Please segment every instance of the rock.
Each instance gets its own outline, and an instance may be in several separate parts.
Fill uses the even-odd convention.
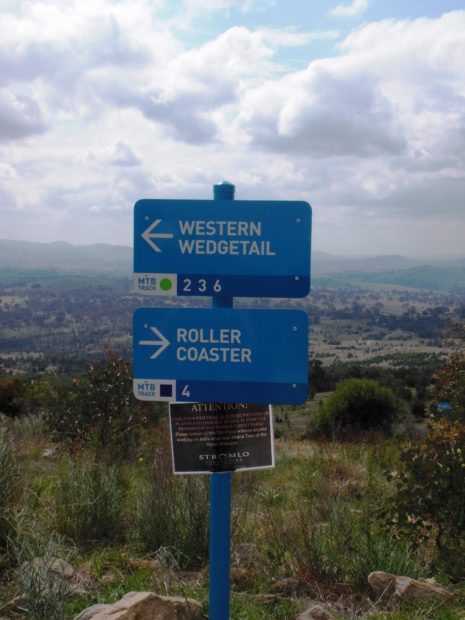
[[[339,612],[342,614],[348,614],[352,617],[361,616],[372,608],[372,603],[360,593],[354,592],[346,596],[343,596],[338,600],[334,602],[332,606],[335,612]]]
[[[253,588],[259,579],[258,573],[255,569],[251,568],[246,568],[242,566],[231,567],[230,576],[230,581],[232,589],[236,591],[246,591]]]
[[[336,620],[335,616],[322,606],[317,604],[314,604],[305,610],[298,616],[297,620]]]
[[[273,585],[270,589],[272,593],[287,594],[295,594],[299,595],[308,594],[310,590],[308,584],[296,578],[288,578],[277,582]]]
[[[22,569],[26,572],[36,575],[42,576],[49,575],[53,575],[53,578],[69,580],[74,576],[74,567],[62,559],[56,558],[37,557],[22,565]]]
[[[408,602],[417,603],[424,601],[438,601],[449,602],[454,600],[454,596],[444,588],[430,582],[423,582],[404,576],[398,576],[380,571],[372,572],[368,577],[368,583],[373,597],[378,601],[390,602],[394,599]]]
[[[390,599],[395,592],[396,582],[396,576],[392,574],[379,571],[374,571],[368,575],[368,583],[372,597],[375,601],[385,601]]]
[[[73,578],[75,571],[74,567],[63,559],[55,559],[50,563],[49,570],[54,573],[61,578],[69,580]]]
[[[40,585],[43,593],[51,592],[66,591],[71,594],[76,595],[86,595],[92,583],[90,572],[85,567],[76,568],[61,558],[45,557],[36,557],[22,565],[19,570],[20,578],[34,581],[36,585]]]
[[[113,567],[108,569],[101,575],[100,580],[103,584],[108,584],[113,582],[114,581],[123,579],[123,576],[121,572],[116,568]]]
[[[163,567],[161,563],[157,560],[151,560],[135,558],[130,558],[126,561],[129,568],[137,570],[138,569],[146,569],[150,570],[154,572],[163,572]]]
[[[73,567],[63,559],[42,557],[36,557],[20,566],[19,573],[20,579],[32,581],[39,587],[43,593],[67,590],[72,592],[73,586],[73,579],[75,572]]]
[[[259,603],[267,604],[268,603],[274,603],[276,602],[278,598],[276,595],[270,594],[258,594],[254,596],[254,600],[258,602]]]
[[[50,459],[54,459],[58,456],[58,452],[56,448],[54,447],[48,447],[50,448],[45,448],[42,453],[42,457],[45,458]]]
[[[75,618],[75,620],[91,620],[99,613],[105,610],[111,606],[107,604],[95,604],[80,612]]]
[[[178,597],[170,597],[160,596],[151,592],[130,592],[119,601],[111,605],[107,605],[100,609],[95,605],[85,610],[75,617],[75,620],[200,620],[204,618],[201,604],[195,600]],[[96,612],[89,615],[93,607]]]
[[[451,602],[454,600],[454,596],[444,588],[432,583],[421,582],[404,576],[396,577],[396,587],[395,594],[399,599],[415,603],[425,601],[434,601]]]
[[[85,595],[92,591],[95,585],[90,562],[87,562],[75,568],[74,575],[71,582],[71,588],[73,595]]]

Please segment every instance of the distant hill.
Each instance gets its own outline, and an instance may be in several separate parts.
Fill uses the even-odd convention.
[[[314,285],[332,288],[349,284],[382,284],[413,288],[430,290],[451,291],[459,293],[465,293],[465,258],[445,259],[417,259],[407,258],[397,255],[388,255],[365,257],[343,257],[316,251],[312,253],[312,272]]]
[[[390,269],[401,269],[422,265],[421,261],[410,259],[397,255],[389,255],[362,257],[357,257],[339,256],[319,251],[312,251],[312,270],[313,274],[333,273],[365,271],[369,272]]]
[[[132,269],[132,248],[125,246],[120,246],[104,244],[82,245],[77,246],[61,241],[50,243],[39,243],[22,241],[0,240],[0,268],[87,270],[107,271],[112,270],[130,273]],[[387,269],[395,269],[411,267],[421,263],[398,256],[356,257],[339,256],[315,250],[312,254],[312,274],[319,274],[364,271],[375,271]]]
[[[133,251],[131,247],[103,244],[83,245],[75,246],[66,242],[40,243],[6,240],[0,240],[0,268],[25,269],[89,270],[94,271],[117,271],[129,274],[132,270],[132,257]]]
[[[313,278],[313,286],[332,288],[348,285],[354,285],[369,286],[370,284],[389,285],[419,289],[456,292],[454,293],[465,293],[465,267],[445,266],[422,266],[413,268],[397,270],[388,270],[373,272],[357,271],[322,274]]]
[[[350,283],[365,283],[388,284],[418,288],[465,292],[465,258],[446,261],[432,260],[425,264],[425,260],[406,258],[398,255],[364,256],[359,257],[335,255],[319,251],[312,251],[312,274],[314,286],[339,286]],[[0,269],[75,271],[97,271],[118,272],[128,276],[132,271],[132,261],[133,251],[131,247],[104,244],[82,245],[75,246],[66,242],[40,243],[6,240],[0,240]]]

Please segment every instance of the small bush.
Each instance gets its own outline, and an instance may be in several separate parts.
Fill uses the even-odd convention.
[[[405,532],[419,543],[432,539],[436,544],[442,569],[453,578],[465,576],[465,429],[462,423],[446,419],[433,421],[429,433],[422,444],[406,448],[401,455],[402,466],[399,472],[394,472],[393,477],[397,483],[397,491],[392,501],[391,516],[396,530]]]
[[[65,608],[73,592],[70,578],[63,573],[63,567],[68,564],[74,554],[74,550],[67,546],[62,538],[56,534],[51,535],[37,528],[36,524],[29,522],[21,517],[16,523],[15,537],[11,542],[17,565],[16,578],[21,594],[21,606],[31,620],[66,620]]]
[[[11,533],[11,521],[17,476],[17,471],[14,453],[9,435],[5,428],[0,427],[0,551],[5,549],[8,538]]]
[[[145,551],[155,553],[161,548],[170,548],[177,557],[180,567],[185,568],[197,567],[207,563],[208,557],[209,507],[208,494],[208,478],[204,476],[175,476],[171,470],[171,460],[167,451],[160,449],[151,468],[149,478],[140,487],[134,501],[133,538]]]
[[[40,413],[31,413],[29,414],[24,414],[13,419],[10,424],[11,432],[15,442],[25,442],[25,440],[36,441],[40,438],[46,437],[48,441],[48,436],[46,433],[46,429],[43,417]]]
[[[0,379],[0,414],[12,417],[19,415],[21,413],[23,405],[23,399],[26,389],[26,387],[22,380],[17,377],[13,377],[11,378],[4,378]]]
[[[346,498],[333,499],[330,508],[321,513],[318,504],[307,503],[301,504],[297,511],[283,515],[282,510],[270,509],[263,516],[263,538],[260,542],[260,549],[255,552],[254,564],[259,565],[264,577],[272,579],[295,575],[310,583],[347,583],[364,592],[367,588],[367,577],[372,571],[379,570],[404,575],[421,576],[425,570],[419,554],[412,544],[404,540],[398,540],[391,534],[385,532],[373,523],[372,514],[366,511],[354,509]]]
[[[335,502],[325,522],[316,522],[302,516],[301,523],[301,554],[296,554],[302,571],[306,565],[314,576],[323,581],[350,583],[363,591],[367,586],[367,577],[373,570],[380,570],[397,574],[413,574],[418,576],[423,572],[419,558],[412,545],[403,541],[397,541],[391,536],[374,527],[368,514],[361,512],[357,514],[344,502]]]
[[[441,398],[446,400],[450,403],[451,407],[448,417],[457,420],[465,421],[465,352],[458,352],[451,355],[449,362],[437,373],[436,378]]]
[[[341,438],[353,436],[362,432],[371,431],[380,431],[387,434],[391,432],[392,425],[397,416],[399,406],[393,391],[389,388],[383,386],[377,381],[369,379],[348,379],[339,383],[333,393],[321,404],[314,420],[311,425],[311,432],[333,438]]]
[[[55,512],[54,525],[58,532],[69,537],[77,544],[85,545],[98,540],[118,540],[122,535],[122,525],[123,505],[125,494],[125,487],[119,470],[114,466],[110,466],[103,463],[97,464],[83,459],[75,461],[66,458],[56,480],[54,499],[55,503]]]
[[[288,485],[285,492],[276,496],[273,488],[254,494],[258,504],[250,507],[250,522],[242,521],[242,529],[250,525],[255,533],[254,544],[247,546],[243,536],[238,554],[241,567],[261,573],[261,577],[272,580],[295,575],[309,583],[346,583],[366,591],[369,572],[379,570],[418,577],[424,573],[424,562],[414,545],[403,539],[399,540],[377,523],[375,516],[384,502],[389,489],[383,470],[397,462],[397,451],[389,444],[373,448],[360,444],[324,444],[313,444],[293,475],[293,485]],[[260,582],[260,574],[254,581]]]
[[[391,534],[383,531],[369,522],[369,518],[366,514],[367,521],[361,525],[359,535],[356,539],[356,549],[349,562],[348,573],[351,583],[361,591],[366,590],[368,575],[374,571],[382,571],[398,575],[411,575],[418,579],[426,573],[426,566],[421,554],[414,544],[404,539],[397,539]]]
[[[155,409],[151,404],[135,400],[132,389],[132,372],[130,363],[111,351],[107,351],[106,359],[90,366],[85,378],[74,380],[70,386],[53,386],[47,398],[49,402],[45,419],[54,439],[66,442],[73,447],[85,445],[92,448],[101,456],[108,456],[112,461],[116,459],[127,460],[137,451],[147,430],[147,425],[151,416],[156,419]]]

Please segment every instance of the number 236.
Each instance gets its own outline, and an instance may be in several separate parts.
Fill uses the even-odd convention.
[[[199,293],[204,293],[208,292],[208,285],[207,280],[203,279],[199,279],[198,281],[194,281],[189,278],[185,278],[183,281],[183,292],[192,293],[198,292]],[[213,283],[212,290],[215,294],[221,292],[222,288],[220,281],[218,279]]]

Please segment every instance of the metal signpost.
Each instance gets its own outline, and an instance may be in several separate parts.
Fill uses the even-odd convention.
[[[136,203],[134,215],[134,274],[136,291],[142,295],[178,296],[212,296],[212,308],[143,308],[136,311],[134,317],[134,394],[141,400],[216,403],[299,403],[306,400],[307,391],[308,320],[306,314],[297,310],[257,310],[233,309],[233,296],[252,297],[304,297],[310,290],[310,259],[311,209],[308,203],[295,201],[234,201],[234,185],[224,182],[214,186],[214,200],[141,200]],[[231,471],[216,471],[210,475],[210,581],[209,620],[229,620],[231,486]],[[242,458],[236,455],[230,469]],[[251,424],[248,439],[254,439]],[[250,411],[258,411],[256,404]]]

